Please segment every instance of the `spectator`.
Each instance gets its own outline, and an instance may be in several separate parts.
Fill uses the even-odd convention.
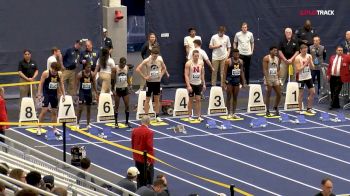
[[[55,47],[54,46],[51,50],[52,55],[47,59],[47,70],[50,70],[51,66],[52,63],[55,62],[59,63],[60,67],[60,70],[63,70],[63,61],[61,51],[59,48]]]
[[[290,81],[295,81],[295,77],[294,70],[295,70],[294,65],[293,66],[295,57],[299,54],[299,46],[297,40],[295,40],[292,36],[292,29],[290,28],[286,28],[285,31],[285,37],[281,41],[278,48],[279,52],[279,56],[281,61],[280,68],[280,73],[281,85],[284,85],[287,79],[288,75],[289,74],[290,74]],[[289,66],[293,67],[291,71],[294,73],[289,73],[289,67]],[[284,86],[284,90],[285,92],[285,88]]]
[[[5,92],[3,87],[0,87],[0,122],[8,122],[8,119],[6,105],[5,97]],[[0,133],[1,135],[5,135],[5,130],[9,128],[9,126],[7,125],[0,125]],[[4,138],[0,136],[0,142],[6,143]]]
[[[310,46],[309,49],[311,56],[312,56],[315,67],[316,68],[312,70],[312,78],[314,85],[317,77],[318,90],[317,88],[317,94],[319,94],[319,91],[321,87],[321,75],[320,68],[326,59],[326,50],[324,46],[322,45],[320,45],[320,37],[316,35],[313,39],[313,45]]]
[[[194,47],[194,49],[190,51],[187,57],[188,60],[192,60],[193,56],[193,50],[198,50],[200,55],[199,54],[199,59],[206,62],[209,66],[212,72],[213,70],[214,72],[214,69],[212,65],[206,52],[202,49],[201,50],[202,41],[197,39],[193,41]]]
[[[2,162],[1,164],[0,162],[0,174],[2,174],[7,176],[9,173],[9,167],[6,163]]]
[[[298,40],[299,45],[304,44],[308,46],[308,49],[313,43],[313,38],[316,34],[315,33],[315,29],[313,28],[310,20],[306,20],[304,24],[304,26],[299,29],[296,30],[295,33]]]
[[[103,36],[104,48],[107,48],[108,49],[110,54],[112,53],[113,48],[113,44],[111,38],[107,37],[107,34],[108,32],[106,28],[103,28]]]
[[[194,42],[194,40],[200,40],[201,42],[201,37],[196,35],[196,29],[193,27],[189,28],[188,31],[189,35],[184,38],[184,45],[186,53],[186,56],[189,56],[189,52],[195,49]]]
[[[80,40],[76,40],[76,43],[75,41],[74,46],[66,50],[63,56],[63,61],[64,69],[62,75],[63,79],[63,83],[65,83],[67,80],[67,84],[64,84],[68,87],[67,88],[68,95],[74,96],[75,94],[74,90],[76,78],[76,71],[79,64],[81,43]]]
[[[334,196],[336,195],[332,193],[333,188],[333,184],[330,178],[326,178],[321,181],[321,187],[322,191],[316,194],[315,196]]]
[[[26,176],[25,172],[21,169],[15,168],[16,169],[12,169],[9,175],[9,177],[13,178],[24,183],[26,183]]]
[[[40,173],[36,171],[30,171],[26,176],[26,180],[27,184],[34,186],[39,188],[42,184],[42,178]]]
[[[6,186],[2,183],[0,181],[0,196],[5,196],[6,194]]]
[[[84,158],[82,158],[81,161],[81,166],[82,170],[86,171],[84,173],[80,172],[76,175],[80,178],[87,180],[86,173],[88,173],[90,169],[91,163],[90,159],[86,157]],[[94,178],[90,177],[92,179],[90,180],[92,183],[96,183],[95,182]],[[79,182],[81,181],[76,181],[78,182],[76,183],[82,185]]]
[[[52,193],[59,196],[67,196],[68,194],[67,190],[65,188],[61,187],[56,187],[52,189]]]
[[[135,167],[129,167],[127,171],[127,176],[118,182],[117,185],[128,190],[132,192],[136,192],[137,188],[136,185],[137,175],[141,174],[140,173],[139,170]],[[116,190],[116,193],[121,194],[122,194],[122,191],[118,190]]]
[[[23,58],[24,59],[19,62],[18,71],[20,77],[20,81],[18,82],[34,82],[38,74],[38,68],[37,63],[33,60],[31,58],[31,51],[27,49],[25,49],[23,53]],[[23,85],[19,87],[20,89],[20,98],[27,97],[36,97],[36,85],[31,85],[32,87],[32,91],[29,85]]]
[[[21,190],[14,195],[18,196],[39,196],[39,193],[32,189],[26,188]]]
[[[346,54],[350,55],[350,31],[347,31],[345,35],[345,40],[342,41],[340,45],[341,45],[343,49],[343,53]]]
[[[143,116],[141,121],[142,125],[139,127],[135,128],[132,130],[132,134],[131,143],[132,149],[137,150],[143,152],[145,151],[150,155],[154,156],[153,139],[153,137],[154,133],[148,127],[150,124],[150,117],[146,115],[144,116]],[[142,155],[135,153],[133,153],[133,160],[134,158],[136,168],[138,169],[140,173],[137,178],[137,187],[140,188],[141,186],[145,186],[153,183],[154,167],[154,159],[150,159],[148,156],[146,164]],[[144,167],[147,167],[146,172],[145,174]]]
[[[144,44],[141,49],[141,53],[142,59],[144,59],[148,58],[151,54],[151,52],[152,48],[156,47],[160,49],[159,42],[158,44],[157,39],[155,33],[149,33],[148,35],[148,39]],[[140,91],[144,89],[146,82],[146,81],[142,76],[140,82],[140,87],[138,91],[134,93],[139,94],[140,92]],[[145,73],[146,73],[146,68],[143,68],[142,72]]]
[[[55,185],[54,184],[54,176],[50,175],[47,175],[43,177],[43,182],[45,183],[45,187],[46,187],[48,191],[52,191],[52,189],[53,189]]]
[[[111,58],[110,57],[109,52],[107,48],[103,48],[101,51],[101,55],[97,62],[97,66],[94,72],[94,74],[95,76],[98,71],[99,75],[99,79],[103,80],[102,81],[101,93],[110,93],[111,89],[111,77],[112,69],[116,68],[115,67],[115,63],[113,59]]]
[[[330,59],[327,71],[327,78],[330,83],[331,97],[331,104],[329,109],[331,110],[340,108],[339,99],[339,95],[342,88],[343,83],[348,82],[350,82],[349,69],[350,61],[348,55],[343,54],[343,47],[341,46],[337,46],[336,50],[336,54],[331,56]]]
[[[249,85],[250,77],[250,69],[251,57],[253,53],[254,49],[254,39],[253,34],[249,31],[248,30],[248,24],[244,21],[241,26],[241,31],[236,33],[234,39],[234,48],[238,48],[240,55],[240,59],[244,60],[243,61],[244,72],[247,85]]]
[[[144,186],[140,187],[136,192],[136,194],[138,194],[142,196],[152,196],[157,195],[163,191],[164,187],[164,183],[162,179],[156,179],[152,185]]]
[[[215,86],[217,81],[217,74],[220,69],[221,85],[222,87],[225,80],[223,77],[224,67],[226,59],[229,57],[231,49],[231,45],[229,37],[226,34],[225,36],[226,28],[227,27],[221,26],[218,29],[218,33],[212,36],[210,41],[209,48],[213,49],[212,54],[212,64],[214,68],[214,71],[212,72],[211,81],[212,86]]]
[[[163,180],[164,186],[164,188],[162,192],[156,195],[159,196],[170,196],[170,192],[169,192],[167,180],[164,174],[158,174],[156,178],[157,180],[159,179]]]
[[[98,58],[99,60],[99,55],[98,51],[93,48],[93,44],[91,40],[87,40],[86,43],[86,48],[84,52],[83,50],[80,56],[80,63],[83,65],[87,63],[88,62],[90,62],[91,67],[92,71],[95,71],[96,66],[97,62]]]

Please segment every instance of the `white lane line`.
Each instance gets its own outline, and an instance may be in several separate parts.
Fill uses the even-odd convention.
[[[218,174],[234,180],[253,187],[268,193],[275,195],[280,195],[260,187],[252,184],[248,182],[246,182],[242,180],[228,175],[215,170],[210,168],[194,162],[184,158],[169,153],[158,148],[155,148],[155,150],[163,153],[169,156],[171,156],[181,160],[197,166],[205,169]],[[129,138],[123,135],[115,133],[112,134],[114,134],[124,138],[126,138],[130,140]],[[93,124],[90,124],[93,126],[99,129],[103,130],[103,128]],[[172,139],[175,137],[170,136],[167,137]],[[140,125],[139,124],[131,122],[136,125]],[[151,130],[155,131],[157,130],[152,129]]]
[[[251,132],[263,137],[288,145],[305,151],[322,156],[339,162],[350,165],[350,162],[334,157],[329,155],[325,154],[309,149],[302,147],[301,146],[290,143],[283,140],[282,140],[269,136],[259,133],[255,132]],[[292,130],[295,130],[291,128],[290,128],[280,125],[274,123],[268,122],[269,123],[274,125],[277,126]],[[254,117],[252,117],[248,115],[242,115],[250,118],[257,119]],[[239,127],[233,125],[234,127],[241,128]]]
[[[209,192],[216,194],[218,194],[218,192],[212,190],[197,184],[189,181],[187,180],[170,173],[166,172],[165,171],[160,169],[156,167],[155,168],[155,169],[163,173],[167,173],[168,175],[178,179],[182,181],[186,182],[195,186],[203,189]],[[122,154],[118,153],[115,151],[109,149],[105,147],[95,144],[92,143],[87,140],[84,139],[74,135],[71,136],[74,137],[88,143],[112,153],[130,160],[133,161],[133,159],[132,158]],[[30,137],[22,133],[15,130],[14,131],[21,134],[38,142],[45,144],[46,143],[42,142],[41,141]],[[114,173],[113,171],[107,170],[108,171],[112,173]],[[56,150],[63,151],[59,149],[58,149]],[[54,149],[57,149],[53,147],[51,147]],[[62,131],[61,129],[60,131]],[[67,154],[69,154],[68,152]]]

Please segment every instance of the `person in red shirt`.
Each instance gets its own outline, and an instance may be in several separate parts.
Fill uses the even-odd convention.
[[[153,139],[153,135],[154,135],[153,131],[148,128],[150,124],[150,117],[146,115],[142,117],[141,121],[142,125],[132,130],[132,136],[131,141],[132,149],[144,152],[147,152],[148,155],[150,155],[154,156]],[[134,158],[136,168],[140,171],[140,173],[137,178],[137,186],[138,188],[153,183],[154,169],[154,159],[148,158],[147,157],[147,162],[146,164],[143,157],[144,156],[136,153],[133,153],[133,160]],[[146,166],[146,174],[144,169]]]
[[[337,46],[336,49],[336,54],[331,56],[330,59],[327,71],[327,78],[330,83],[331,97],[331,104],[329,109],[336,109],[340,108],[339,99],[339,95],[342,88],[343,83],[350,82],[350,73],[349,69],[350,61],[349,55],[347,55],[343,54],[343,49],[341,46]]]
[[[4,88],[0,87],[0,122],[8,122],[7,111],[6,106],[6,102],[4,96]],[[9,128],[9,126],[7,125],[0,125],[0,134],[5,135],[5,130]],[[5,142],[5,139],[1,137],[0,138],[0,142]]]

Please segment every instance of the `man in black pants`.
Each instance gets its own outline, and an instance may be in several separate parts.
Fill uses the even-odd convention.
[[[253,53],[254,49],[254,39],[253,34],[249,31],[248,30],[248,24],[244,21],[241,26],[241,31],[236,33],[234,39],[234,45],[233,43],[234,48],[239,50],[240,55],[240,59],[244,60],[243,61],[244,72],[247,85],[249,84],[250,76],[250,69],[251,57]]]
[[[342,46],[337,46],[336,51],[336,55],[331,55],[329,65],[327,71],[327,79],[328,79],[330,83],[331,97],[331,104],[329,109],[340,108],[339,99],[339,95],[342,88],[343,83],[348,82],[350,82],[349,67],[350,62],[349,57],[348,55],[343,54],[343,50]]]

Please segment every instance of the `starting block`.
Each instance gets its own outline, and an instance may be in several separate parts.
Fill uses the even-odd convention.
[[[279,122],[284,123],[291,122],[291,120],[290,120],[288,115],[284,113],[280,113],[280,115]]]
[[[187,130],[186,132],[184,125],[176,125],[176,126],[168,128],[166,129],[172,129],[175,133],[179,132],[177,133],[182,133],[187,134]]]
[[[331,120],[334,122],[345,122],[346,120],[344,113],[338,113],[336,117],[333,119]]]
[[[206,128],[208,128],[212,129],[217,128],[217,126],[216,121],[212,120],[207,120]]]
[[[293,121],[293,123],[300,124],[305,124],[306,122],[305,116],[303,115],[297,115],[297,119],[296,117],[295,121]]]
[[[256,119],[252,119],[251,124],[250,122],[250,127],[255,128],[265,128],[267,125],[267,121],[264,117],[260,117]]]
[[[49,141],[56,140],[57,140],[55,134],[56,133],[52,130],[49,130],[46,132],[45,139]]]
[[[232,127],[232,125],[230,121],[228,120],[224,120],[226,121],[223,121],[220,127],[218,128],[222,130],[231,129]]]
[[[330,117],[329,113],[324,112],[323,111],[320,115],[319,119],[324,122],[329,121],[330,121]]]

